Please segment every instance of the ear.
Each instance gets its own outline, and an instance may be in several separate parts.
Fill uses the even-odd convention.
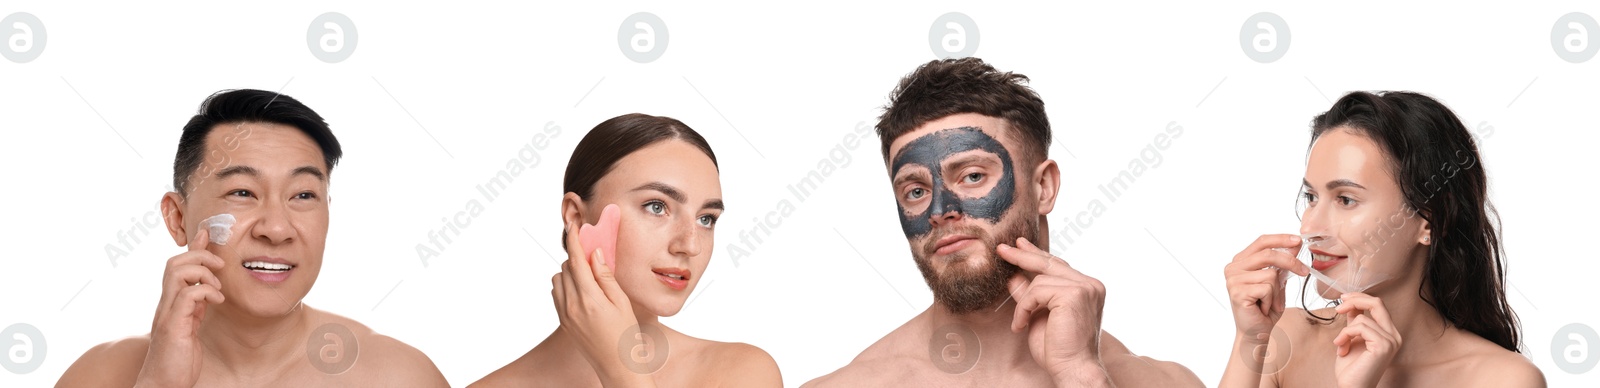
[[[1035,167],[1033,173],[1033,180],[1029,183],[1034,184],[1038,202],[1037,206],[1038,212],[1041,217],[1051,212],[1058,197],[1060,182],[1060,173],[1058,164],[1054,160],[1046,159]]]
[[[574,192],[567,192],[563,197],[561,207],[561,213],[563,224],[563,237],[567,233],[574,232],[566,230],[569,226],[581,226],[585,221],[588,209],[583,199]],[[566,243],[566,239],[562,238],[563,248],[565,248]]]
[[[1431,238],[1431,224],[1425,219],[1421,219],[1420,226],[1419,243],[1425,246],[1430,246],[1433,241]]]
[[[176,192],[168,192],[163,195],[160,204],[160,208],[165,226],[175,243],[179,246],[186,246],[189,237],[186,230],[183,204],[185,203],[184,197],[180,194]]]

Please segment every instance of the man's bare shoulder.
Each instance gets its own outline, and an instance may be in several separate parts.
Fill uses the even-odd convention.
[[[891,385],[907,382],[907,378],[917,375],[913,371],[917,361],[914,357],[890,355],[872,356],[865,352],[849,364],[829,374],[817,378],[805,383],[803,387],[819,388],[824,387],[845,387]]]
[[[904,385],[908,378],[917,375],[917,371],[927,367],[927,351],[926,334],[919,336],[915,332],[919,330],[914,324],[924,317],[919,315],[893,331],[864,350],[847,365],[831,373],[809,381],[802,387],[847,387],[877,385]]]
[[[100,386],[131,386],[137,378],[150,345],[149,334],[124,338],[100,344],[89,349],[70,366],[57,383],[57,387]]]
[[[1205,387],[1204,383],[1188,368],[1175,362],[1159,360],[1151,357],[1136,354],[1129,349],[1119,340],[1109,332],[1102,330],[1101,345],[1101,356],[1102,362],[1115,383],[1120,386]]]
[[[369,327],[352,319],[320,310],[313,310],[311,319],[313,328],[309,342],[322,344],[327,350],[328,361],[337,363],[340,356],[339,351],[352,348],[344,344],[339,332],[346,328],[356,341],[355,354],[357,361],[351,370],[352,374],[366,377],[364,381],[394,383],[378,385],[433,386],[448,386],[447,382],[431,359],[418,349],[391,337],[378,333]]]

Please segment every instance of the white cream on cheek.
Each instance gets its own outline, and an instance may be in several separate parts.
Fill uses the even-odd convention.
[[[204,219],[199,223],[199,227],[207,230],[211,244],[226,245],[232,234],[231,228],[237,221],[235,217],[231,214],[223,213]]]

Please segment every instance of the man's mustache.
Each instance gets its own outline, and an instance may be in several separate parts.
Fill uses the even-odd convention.
[[[922,247],[922,251],[925,257],[930,255],[937,250],[939,241],[948,236],[953,235],[960,235],[973,237],[978,239],[983,242],[985,246],[994,246],[993,237],[981,227],[974,225],[962,225],[936,229],[929,233],[927,238]]]

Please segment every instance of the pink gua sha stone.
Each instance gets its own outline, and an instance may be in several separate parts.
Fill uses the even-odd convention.
[[[585,255],[591,255],[597,247],[603,252],[605,264],[610,268],[614,269],[615,254],[620,223],[620,211],[618,206],[614,204],[609,204],[602,211],[598,223],[593,225],[587,224],[581,225],[579,232],[580,245]]]

